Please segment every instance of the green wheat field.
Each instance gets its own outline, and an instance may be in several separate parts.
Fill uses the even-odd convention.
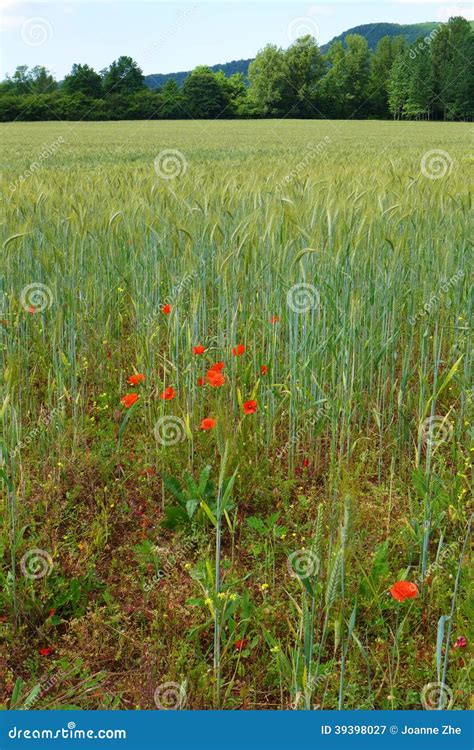
[[[15,123],[1,126],[4,156],[0,293],[1,374],[0,425],[0,708],[163,709],[462,709],[470,706],[469,543],[472,470],[472,160],[466,147],[473,125],[458,123],[266,120],[222,122]]]

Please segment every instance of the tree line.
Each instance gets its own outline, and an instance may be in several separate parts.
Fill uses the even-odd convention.
[[[22,65],[0,84],[0,120],[78,120],[250,118],[271,117],[362,119],[372,118],[472,120],[474,116],[474,35],[470,22],[456,16],[408,46],[403,36],[383,37],[372,52],[365,38],[356,34],[346,35],[344,42],[337,40],[324,55],[311,35],[302,37],[285,50],[268,44],[249,66],[247,79],[240,73],[226,77],[222,71],[214,72],[206,66],[198,66],[187,76],[181,88],[173,78],[160,88],[151,91],[146,85],[143,72],[132,58],[123,55],[99,73],[87,64],[74,64],[70,73],[59,83],[42,65],[32,68]]]

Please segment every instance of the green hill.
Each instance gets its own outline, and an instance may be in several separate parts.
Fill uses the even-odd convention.
[[[441,23],[437,22],[426,22],[424,23],[411,24],[381,23],[360,25],[347,30],[341,34],[335,37],[329,42],[321,47],[322,52],[327,52],[332,43],[338,40],[343,41],[347,34],[358,34],[362,36],[367,40],[369,48],[374,50],[379,40],[385,36],[403,36],[410,45],[413,42],[421,36],[427,36]]]
[[[152,74],[145,76],[145,83],[149,88],[154,89],[163,86],[169,79],[174,78],[181,87],[185,79],[189,75],[190,71],[180,71],[180,72],[164,74]],[[242,73],[246,78],[249,65],[252,61],[251,59],[233,61],[222,64],[217,64],[210,67],[213,72],[217,72],[221,70],[226,74],[226,78],[236,73]]]

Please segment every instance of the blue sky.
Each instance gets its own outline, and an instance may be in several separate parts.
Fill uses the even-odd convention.
[[[98,71],[122,54],[132,55],[146,73],[164,73],[190,69],[199,64],[212,64],[252,57],[269,41],[286,48],[294,37],[310,31],[321,45],[348,28],[361,24],[384,21],[408,23],[430,20],[445,20],[452,15],[461,15],[473,19],[472,2],[441,0],[402,0],[361,2],[354,0],[323,2],[233,1],[190,0],[186,2],[164,2],[157,0],[66,0],[62,2],[1,0],[2,53],[0,77],[13,72],[18,64],[45,65],[59,78],[64,77],[74,62],[89,63]]]

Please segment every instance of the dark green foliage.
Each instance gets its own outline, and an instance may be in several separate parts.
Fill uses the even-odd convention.
[[[346,35],[355,34],[362,36],[366,40],[370,50],[375,50],[380,40],[386,37],[392,37],[402,36],[409,45],[419,37],[428,35],[441,24],[437,22],[424,22],[426,23],[408,24],[384,23],[366,24],[354,27],[346,31],[321,47],[323,53],[327,52],[334,42],[339,41],[345,42]]]
[[[74,94],[79,93],[92,98],[100,98],[103,92],[102,87],[102,80],[100,75],[87,65],[74,64],[70,74],[66,76],[63,82],[62,91],[68,94]]]
[[[370,107],[374,114],[380,117],[388,117],[390,113],[388,98],[389,96],[388,85],[392,68],[395,61],[405,48],[405,39],[401,36],[393,37],[385,36],[379,41],[375,50],[370,60],[370,68],[368,88],[370,99]]]
[[[185,471],[183,483],[178,478],[165,476],[163,481],[166,488],[179,505],[166,505],[165,510],[165,519],[160,523],[163,527],[174,530],[180,526],[194,520],[202,522],[209,521],[214,525],[216,524],[217,510],[217,492],[214,484],[209,478],[212,466],[206,466],[202,471],[197,482]],[[228,513],[234,506],[231,496],[233,478],[224,481],[222,489],[221,513]]]
[[[162,119],[181,119],[187,117],[185,96],[184,96],[177,83],[173,78],[168,80],[159,93],[159,114]]]
[[[111,64],[109,68],[103,71],[103,86],[105,93],[109,94],[113,93],[120,94],[130,94],[145,88],[143,73],[136,62],[128,56],[122,56]]]
[[[438,119],[455,120],[472,118],[474,105],[474,47],[473,43],[474,35],[472,25],[462,17],[456,17],[436,28],[427,36],[418,38],[411,46],[409,50],[401,49],[395,59],[388,82],[389,105],[390,111],[396,118],[415,119]]]
[[[228,116],[228,111],[230,100],[225,87],[222,85],[222,81],[207,66],[198,66],[186,79],[183,86],[183,92],[189,113],[193,118],[200,119],[211,119]]]

